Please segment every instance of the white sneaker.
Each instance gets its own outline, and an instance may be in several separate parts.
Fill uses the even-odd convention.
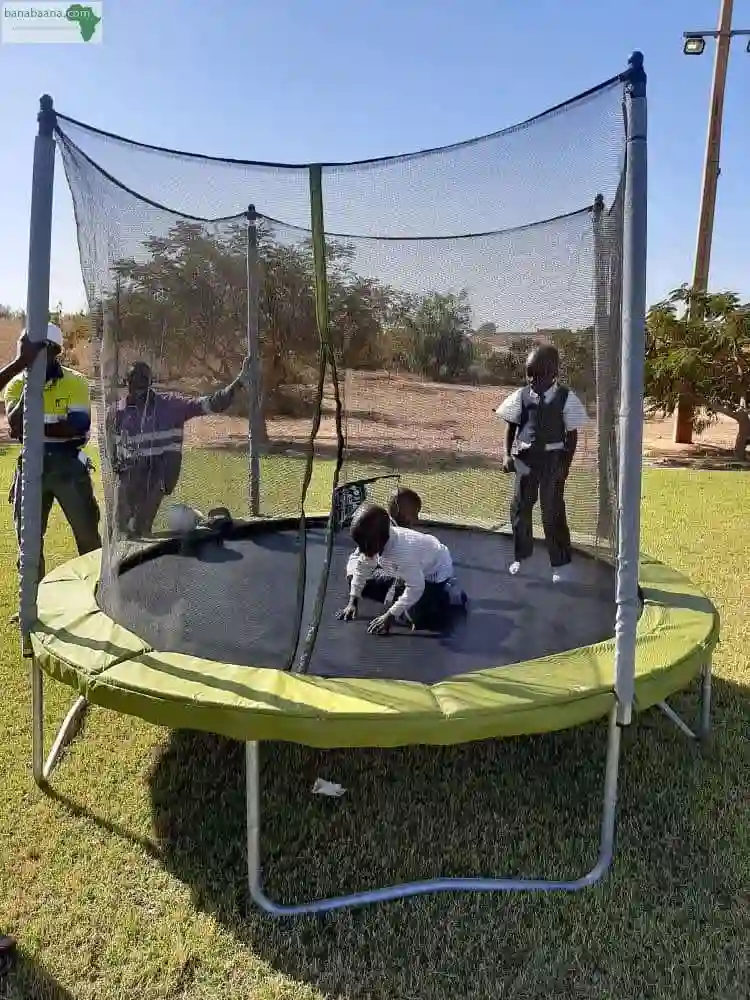
[[[518,574],[521,568],[521,561],[515,561],[510,564],[509,569],[509,573],[514,576]]]
[[[552,580],[553,584],[557,584],[564,582],[570,578],[569,565],[564,565],[552,568]]]

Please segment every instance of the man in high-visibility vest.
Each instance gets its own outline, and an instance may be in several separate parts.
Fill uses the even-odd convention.
[[[193,397],[178,393],[156,390],[153,386],[153,374],[149,365],[137,360],[129,369],[126,377],[127,395],[107,412],[106,437],[108,455],[117,478],[115,485],[115,522],[120,533],[127,537],[141,537],[150,533],[163,499],[174,491],[181,471],[184,428],[188,421],[204,415],[222,413],[229,408],[239,388],[248,385],[250,380],[250,359],[246,357],[239,374],[229,385],[209,395]]]
[[[83,450],[89,439],[91,424],[91,410],[89,386],[85,376],[60,364],[60,356],[63,345],[63,334],[59,327],[51,323],[47,327],[46,350],[47,365],[43,399],[44,415],[44,455],[42,481],[42,548],[40,552],[39,579],[44,575],[43,541],[53,503],[57,500],[72,530],[79,555],[101,548],[99,529],[100,514],[91,479],[92,464]],[[4,392],[5,407],[11,437],[19,441],[23,440],[23,402],[25,375],[24,370],[10,380]],[[21,489],[21,455],[18,462],[9,496],[20,543]]]

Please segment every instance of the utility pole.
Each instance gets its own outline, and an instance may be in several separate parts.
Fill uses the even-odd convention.
[[[717,31],[685,32],[684,54],[701,55],[705,47],[705,39],[710,36],[717,40],[711,95],[695,260],[692,287],[699,292],[706,292],[708,285],[711,251],[720,163],[720,151],[725,90],[730,49],[732,38],[739,35],[750,36],[750,31],[732,31],[733,0],[721,0],[719,23]],[[692,444],[692,425],[694,410],[690,397],[688,393],[679,399],[674,421],[674,443]]]

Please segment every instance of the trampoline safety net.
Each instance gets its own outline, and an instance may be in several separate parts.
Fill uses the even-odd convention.
[[[135,629],[145,614],[158,623],[163,650],[189,650],[184,633],[220,619],[240,650],[231,662],[284,669],[308,669],[315,660],[317,631],[346,596],[343,568],[330,557],[351,508],[364,496],[386,501],[396,484],[420,493],[423,519],[486,527],[507,525],[514,478],[502,472],[504,424],[493,411],[525,378],[525,358],[534,344],[552,343],[560,350],[562,379],[579,397],[589,413],[565,490],[572,539],[609,555],[615,546],[625,140],[623,83],[617,78],[519,126],[449,147],[366,162],[293,166],[219,159],[144,146],[57,114],[56,138],[74,203],[83,275],[93,329],[91,373],[105,501],[105,536],[98,601],[111,617]],[[218,508],[247,529],[272,519],[274,530],[259,536],[250,560],[227,545],[189,552],[186,541],[225,522]],[[156,552],[148,597],[128,584],[127,568]],[[243,614],[243,580],[267,578],[267,586],[253,586],[253,615]],[[222,584],[204,593],[206,575],[216,560],[226,563]],[[339,518],[329,520],[335,486],[356,485],[336,495]]]

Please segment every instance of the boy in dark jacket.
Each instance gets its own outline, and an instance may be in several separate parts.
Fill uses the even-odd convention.
[[[552,344],[536,347],[529,355],[526,366],[527,384],[510,395],[495,411],[506,423],[503,470],[516,473],[511,512],[514,546],[514,559],[509,568],[513,576],[520,571],[523,561],[531,556],[533,549],[533,507],[540,500],[544,534],[552,571],[553,582],[558,583],[565,577],[565,568],[571,563],[571,542],[564,497],[565,485],[577,446],[578,432],[589,421],[584,406],[572,390],[558,382],[560,362],[558,350]]]

